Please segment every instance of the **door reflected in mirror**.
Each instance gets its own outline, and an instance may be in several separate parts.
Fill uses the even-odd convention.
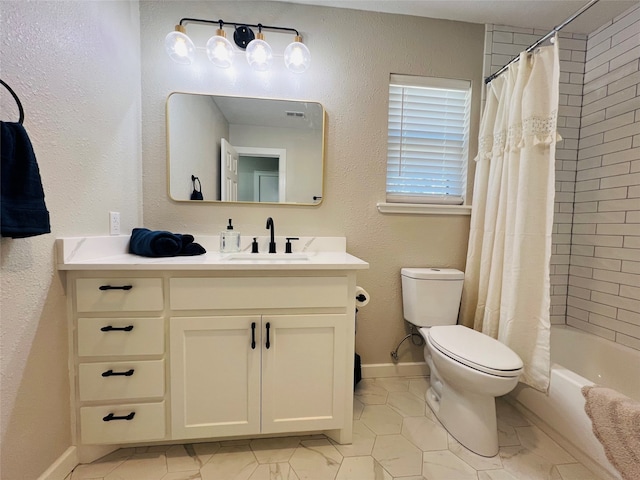
[[[258,202],[315,205],[321,202],[323,193],[324,132],[325,116],[324,109],[319,103],[269,99],[178,93],[172,93],[167,100],[168,185],[170,198],[177,201],[192,201],[193,186],[192,175],[199,178],[203,201],[234,202]]]

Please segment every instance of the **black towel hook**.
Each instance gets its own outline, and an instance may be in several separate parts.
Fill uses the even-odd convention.
[[[0,79],[0,83],[10,92],[17,104],[19,111],[19,119],[18,123],[23,124],[24,118],[24,112],[23,107],[18,96],[17,95],[13,90],[7,83]]]

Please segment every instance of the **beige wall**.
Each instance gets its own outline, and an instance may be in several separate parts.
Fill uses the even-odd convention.
[[[193,189],[192,175],[198,177],[200,181],[204,198],[208,200],[218,198],[220,194],[220,186],[211,180],[219,178],[219,165],[215,163],[214,159],[219,158],[221,149],[221,139],[210,132],[222,132],[223,138],[228,138],[229,124],[211,97],[187,95],[172,95],[169,104],[171,113],[170,136],[170,156],[180,161],[173,161],[170,173],[170,189],[172,198],[182,200],[189,200]]]
[[[356,349],[366,364],[391,362],[390,352],[404,335],[399,271],[402,266],[443,266],[464,269],[469,225],[469,216],[431,216],[383,215],[376,210],[376,203],[385,200],[388,81],[390,73],[469,79],[473,82],[472,153],[476,152],[485,26],[405,16],[267,2],[148,2],[140,2],[142,45],[142,69],[144,201],[145,227],[215,235],[232,216],[237,229],[248,235],[265,234],[265,218],[274,217],[277,235],[346,235],[348,251],[370,263],[370,270],[358,274],[358,283],[369,291],[372,301],[359,312]],[[310,100],[323,103],[328,115],[327,129],[324,202],[318,207],[196,205],[172,202],[166,194],[166,168],[164,104],[171,91],[180,91]],[[219,70],[210,63],[201,49],[198,53],[196,64],[190,67],[176,65],[163,51],[164,37],[182,17],[223,19],[294,27],[301,32],[312,53],[311,69],[303,75],[292,75],[281,65],[264,74],[254,74],[241,57],[235,70]],[[405,344],[400,354],[400,362],[423,361],[422,349]]]
[[[357,341],[364,363],[388,362],[389,352],[403,335],[399,270],[404,265],[437,265],[464,268],[468,227],[468,217],[380,215],[374,203],[384,200],[387,90],[389,72],[471,79],[474,83],[473,130],[477,130],[482,64],[483,26],[399,16],[274,3],[224,2],[142,2],[139,11],[135,2],[38,1],[34,2],[2,2],[1,37],[2,78],[19,93],[26,111],[26,125],[38,158],[53,230],[51,235],[1,242],[1,412],[1,478],[30,480],[38,477],[71,444],[66,317],[63,280],[54,269],[53,246],[54,237],[108,234],[108,210],[121,211],[123,234],[142,223],[142,199],[146,226],[205,234],[218,233],[229,216],[246,235],[264,233],[264,218],[274,216],[278,235],[346,235],[350,252],[371,262],[371,269],[358,278],[374,299],[360,313]],[[328,122],[324,202],[320,207],[184,205],[169,201],[166,190],[164,104],[171,90],[316,100],[327,108]],[[282,69],[256,76],[246,68],[221,74],[204,60],[194,70],[173,64],[163,52],[164,35],[184,16],[219,17],[297,27],[303,33],[314,57],[310,72],[298,77]],[[0,95],[3,120],[10,120],[15,112],[10,96]],[[401,351],[401,361],[421,360],[421,350]]]
[[[25,111],[25,126],[32,141],[40,169],[52,226],[52,234],[24,239],[2,239],[0,269],[0,362],[1,478],[8,480],[35,480],[71,445],[66,308],[62,278],[54,269],[53,244],[55,237],[108,234],[108,210],[121,211],[123,230],[129,229],[141,222],[140,95],[139,19],[137,3],[101,1],[32,2],[2,1],[0,7],[0,39],[1,76],[19,95]],[[0,88],[2,120],[17,120],[17,111],[9,94]]]

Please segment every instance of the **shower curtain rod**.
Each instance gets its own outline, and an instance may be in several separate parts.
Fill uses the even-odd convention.
[[[591,0],[585,5],[564,21],[534,43],[525,49],[526,52],[530,52],[574,20],[600,0]],[[487,84],[504,72],[513,63],[519,60],[519,56],[516,56],[497,71],[484,79],[484,83]]]

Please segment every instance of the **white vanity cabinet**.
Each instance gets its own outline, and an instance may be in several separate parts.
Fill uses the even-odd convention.
[[[174,438],[195,438],[268,433],[298,432],[341,428],[344,421],[343,402],[345,393],[346,359],[346,329],[349,321],[344,315],[326,314],[322,315],[278,315],[223,317],[175,317],[170,319],[172,407],[172,429]]]
[[[348,336],[347,329],[353,328],[353,315],[335,314],[320,314],[316,315],[273,315],[263,316],[263,334],[269,331],[270,349],[263,337],[262,364],[262,433],[274,433],[337,429],[342,428],[345,420],[343,399],[352,397],[352,384],[346,387],[347,369],[353,374],[353,353],[348,357],[346,345]]]
[[[345,309],[349,305],[347,276],[255,276],[228,278],[171,278],[170,306],[174,315],[181,309],[198,310],[233,310],[244,314],[182,317],[172,316],[170,322],[172,413],[172,431],[175,438],[193,438],[340,429],[345,422],[344,405],[350,395],[346,388],[347,369],[354,367],[348,358],[347,339],[354,325],[353,314],[347,316]]]
[[[165,388],[165,335],[163,282],[161,278],[144,278],[132,276],[88,278],[74,275],[68,282],[72,315],[72,342],[74,346],[73,362],[80,441],[85,444],[106,444],[164,439],[166,435]]]
[[[260,316],[204,316],[198,317],[170,318],[170,343],[172,347],[171,379],[172,397],[172,432],[178,438],[222,437],[232,435],[256,434],[260,432],[260,384],[261,372],[260,339],[256,338],[256,348],[251,347],[251,335],[254,330],[259,337]]]
[[[352,425],[356,271],[369,265],[339,249],[284,260],[234,260],[216,252],[198,257],[151,259],[116,252],[126,246],[124,238],[88,237],[58,240],[60,261],[57,268],[65,272],[70,331],[72,401],[75,442],[87,456],[103,454],[105,448],[117,445],[167,443],[175,440],[232,438],[322,432],[341,443],[351,443]],[[344,239],[305,239],[306,244],[345,246]],[[105,252],[103,257],[91,258],[93,251]]]

